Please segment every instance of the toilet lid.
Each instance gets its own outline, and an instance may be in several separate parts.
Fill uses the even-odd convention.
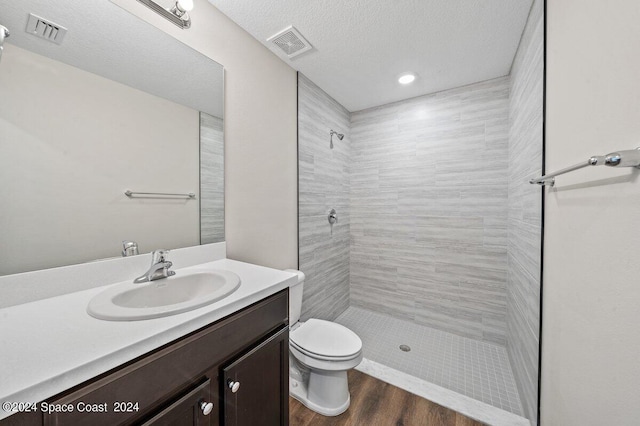
[[[327,321],[316,319],[310,319],[290,333],[290,340],[298,347],[308,352],[328,357],[350,357],[360,352],[362,348],[362,341],[354,332],[339,324]]]

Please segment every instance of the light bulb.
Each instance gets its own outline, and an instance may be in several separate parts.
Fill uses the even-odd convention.
[[[177,0],[176,3],[176,7],[182,11],[184,12],[188,12],[192,10],[193,10],[194,5],[193,0]]]

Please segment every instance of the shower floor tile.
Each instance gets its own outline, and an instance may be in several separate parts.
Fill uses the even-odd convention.
[[[471,339],[355,307],[350,307],[334,321],[349,328],[358,334],[363,342],[363,354],[366,358],[448,389],[521,416],[523,412],[512,371],[508,359],[506,348],[492,344]],[[402,351],[399,345],[407,345],[412,349],[408,352]]]

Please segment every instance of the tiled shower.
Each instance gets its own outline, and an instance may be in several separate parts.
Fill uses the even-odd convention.
[[[351,201],[350,300],[353,305],[472,338],[504,345],[506,324],[508,142],[509,78],[499,79],[354,113],[351,118]]]
[[[535,1],[509,76],[357,112],[349,112],[301,73],[298,80],[299,116],[299,267],[306,275],[302,320],[312,317],[333,320],[348,326],[362,337],[365,358],[529,419],[533,425],[537,420],[537,387],[541,200],[540,189],[529,185],[528,178],[540,172],[542,159],[543,1]],[[343,141],[334,140],[334,148],[330,149],[330,129],[345,134]],[[333,207],[338,213],[338,222],[331,227],[326,216]],[[398,348],[403,343],[412,349],[406,353]]]

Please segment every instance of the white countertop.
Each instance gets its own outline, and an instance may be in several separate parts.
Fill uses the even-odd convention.
[[[91,317],[85,310],[92,297],[104,290],[107,286],[99,287],[24,304],[0,309],[0,402],[40,402],[57,394],[237,311],[285,288],[297,280],[297,276],[290,273],[227,259],[216,261],[177,270],[175,272],[214,269],[221,269],[234,272],[241,277],[241,287],[225,299],[191,311],[161,318],[137,321],[105,321]],[[0,420],[11,415],[0,408]]]

